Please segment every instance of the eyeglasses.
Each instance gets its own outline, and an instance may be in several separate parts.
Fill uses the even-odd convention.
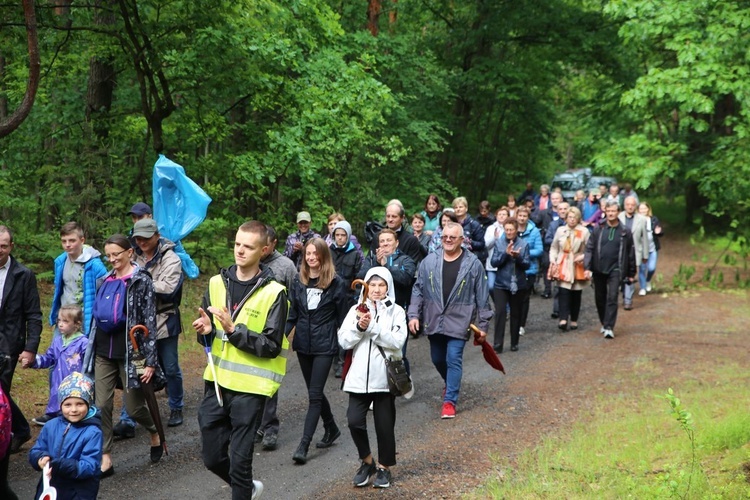
[[[127,249],[119,252],[115,252],[107,254],[104,255],[110,260],[113,258],[117,258],[118,257],[122,254],[128,251]]]
[[[442,235],[441,238],[444,241],[454,241],[460,238],[460,236]]]

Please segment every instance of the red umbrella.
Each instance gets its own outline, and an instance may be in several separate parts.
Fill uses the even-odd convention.
[[[505,371],[502,363],[491,345],[486,342],[486,338],[481,338],[481,330],[473,324],[470,324],[470,328],[474,333],[474,345],[481,345],[484,358],[487,363],[493,368],[505,374]]]
[[[141,387],[149,412],[156,427],[165,454],[169,455],[166,442],[164,429],[155,394],[154,388],[151,381],[145,383],[141,381]],[[148,334],[148,329],[143,325],[134,325],[129,332],[130,340],[134,350],[134,357],[133,361],[136,365],[139,376],[141,375],[141,370],[137,368],[139,364],[145,368],[145,357],[140,350],[136,335],[137,331],[142,331],[144,341]]]

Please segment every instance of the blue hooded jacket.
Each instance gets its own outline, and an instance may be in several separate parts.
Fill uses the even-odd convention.
[[[81,289],[82,293],[83,325],[83,333],[88,337],[90,329],[93,309],[97,288],[97,280],[107,274],[107,270],[100,258],[100,252],[89,245],[84,245],[82,253],[77,262],[84,262]],[[63,274],[65,263],[68,257],[67,253],[63,252],[54,261],[54,283],[55,289],[49,319],[50,326],[55,325],[61,304],[61,300],[63,289]]]
[[[522,232],[519,231],[518,235],[526,241],[529,247],[529,254],[531,261],[530,267],[526,271],[527,276],[535,275],[538,273],[539,265],[539,259],[543,253],[543,244],[541,234],[533,221],[529,220],[526,227],[526,230]]]
[[[50,485],[56,488],[58,500],[77,499],[95,499],[98,493],[101,472],[102,446],[101,417],[96,407],[90,407],[88,414],[81,422],[71,423],[61,416],[52,419],[44,425],[36,442],[29,452],[29,461],[34,470],[41,471],[37,461],[45,456],[49,456],[52,473]],[[35,499],[40,497],[44,485],[40,479]]]

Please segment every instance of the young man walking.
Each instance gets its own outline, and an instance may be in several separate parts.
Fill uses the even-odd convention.
[[[198,335],[198,341],[210,349],[213,359],[213,366],[208,366],[204,372],[205,392],[198,416],[202,440],[202,456],[205,466],[231,486],[233,500],[260,498],[264,485],[252,477],[252,467],[257,421],[261,417],[265,400],[276,393],[286,372],[286,358],[289,347],[284,331],[288,310],[288,300],[284,286],[274,280],[270,269],[260,267],[260,261],[268,247],[268,232],[265,224],[258,221],[249,221],[240,226],[236,234],[234,249],[235,264],[212,277],[198,318],[191,324]]]

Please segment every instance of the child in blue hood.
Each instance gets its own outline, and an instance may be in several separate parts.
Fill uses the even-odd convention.
[[[29,461],[34,469],[41,471],[48,462],[51,469],[50,486],[57,488],[57,500],[74,499],[96,499],[98,492],[101,472],[102,444],[101,420],[98,410],[92,405],[93,397],[93,381],[79,372],[75,372],[65,377],[58,389],[58,399],[60,403],[61,416],[56,417],[45,424],[35,444],[29,452]],[[43,482],[40,478],[36,496],[40,497],[43,487]]]

